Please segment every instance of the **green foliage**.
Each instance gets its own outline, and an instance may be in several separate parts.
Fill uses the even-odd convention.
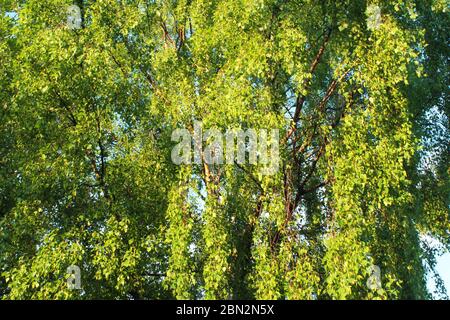
[[[450,250],[449,182],[448,33],[448,0],[383,1],[183,0],[178,1],[0,0],[0,297],[4,299],[233,299],[432,299],[426,287],[427,278],[434,275],[442,297],[447,294],[434,270],[438,253]],[[171,162],[171,133],[179,127],[193,131],[195,121],[201,121],[205,129],[278,129],[280,133],[280,170],[272,175],[263,175],[263,164],[198,164],[177,166]],[[69,290],[67,268],[74,264],[81,268],[82,290]],[[67,24],[67,8],[74,3],[81,8],[81,29],[70,29]],[[372,264],[381,268],[381,287],[374,290],[366,286]],[[439,243],[439,247],[428,245],[429,238]]]

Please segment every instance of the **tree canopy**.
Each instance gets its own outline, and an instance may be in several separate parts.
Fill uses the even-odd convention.
[[[448,68],[449,2],[443,0],[0,0],[0,299],[426,299],[447,294],[435,269],[437,255],[450,249],[450,224]],[[171,159],[173,131],[182,127],[193,133],[195,122],[222,132],[231,128],[279,130],[279,168],[274,174],[262,174],[263,164],[176,164]],[[67,286],[68,266],[80,266],[82,288],[76,291]],[[374,265],[379,268],[381,286],[367,286]],[[79,7],[80,20],[67,20],[70,5]],[[437,292],[428,292],[427,278],[435,278]]]

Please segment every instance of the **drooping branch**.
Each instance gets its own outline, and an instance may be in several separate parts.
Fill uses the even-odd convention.
[[[330,38],[332,30],[333,29],[329,28],[325,36],[323,43],[320,48],[311,65],[309,71],[310,77],[304,80],[303,87],[306,92],[308,90],[311,83],[311,80],[316,69],[323,55]],[[295,111],[293,119],[292,119],[295,125],[298,122],[300,115],[302,109],[306,99],[306,94],[299,94],[297,98],[296,103]]]

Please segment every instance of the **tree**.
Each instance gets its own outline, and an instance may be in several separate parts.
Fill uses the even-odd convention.
[[[445,0],[343,1],[282,0],[166,1],[1,0],[0,11],[0,134],[0,296],[6,299],[178,298],[207,299],[245,298],[268,299],[424,299],[432,297],[426,286],[427,276],[433,275],[437,248],[428,244],[430,238],[438,241],[441,250],[450,250],[448,104],[448,5]],[[183,127],[193,134],[197,121],[206,129],[279,129],[279,171],[263,175],[265,164],[242,164],[238,163],[177,165],[171,161],[172,131]],[[69,290],[67,268],[73,264],[81,268],[82,290]],[[381,286],[367,286],[374,266],[379,266]],[[80,20],[68,20],[70,4],[79,7]],[[446,294],[438,275],[434,274],[442,296]]]

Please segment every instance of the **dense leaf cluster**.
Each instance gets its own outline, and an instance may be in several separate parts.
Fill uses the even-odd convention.
[[[217,299],[240,298],[273,299],[362,299],[431,298],[425,279],[434,274],[440,296],[446,292],[434,270],[436,256],[450,248],[449,192],[448,63],[449,5],[447,0],[116,0],[0,0],[0,299],[149,299],[173,298]],[[263,164],[176,165],[171,161],[172,131],[183,127],[191,131],[198,120],[205,128],[278,129],[280,133],[280,162],[277,174],[263,175]],[[82,290],[68,290],[66,269],[73,264],[81,268]],[[81,13],[81,28],[70,28],[67,23],[67,7],[76,3]],[[381,269],[381,287],[374,290],[366,285],[372,264]]]

